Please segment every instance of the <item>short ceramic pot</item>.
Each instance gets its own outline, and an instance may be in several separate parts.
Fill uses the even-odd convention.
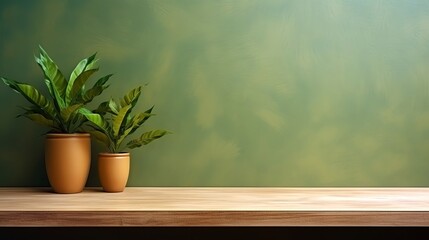
[[[99,153],[98,160],[98,167],[99,179],[104,191],[109,192],[123,192],[126,186],[128,180],[130,165],[130,153]]]

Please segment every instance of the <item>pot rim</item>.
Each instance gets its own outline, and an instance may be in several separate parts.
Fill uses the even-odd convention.
[[[130,156],[130,153],[128,152],[113,153],[111,152],[102,152],[97,155],[102,156],[115,157],[119,157]]]
[[[48,138],[87,138],[91,136],[89,133],[47,133],[46,136]]]

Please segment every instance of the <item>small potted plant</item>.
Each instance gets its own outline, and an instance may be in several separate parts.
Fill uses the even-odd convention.
[[[145,111],[132,115],[132,112],[141,94],[141,86],[132,90],[117,102],[112,99],[102,103],[96,110],[92,112],[88,110],[84,113],[85,117],[92,123],[93,130],[89,131],[99,142],[103,143],[108,150],[108,152],[99,153],[98,162],[98,170],[100,182],[105,192],[123,192],[126,186],[128,180],[130,164],[130,153],[123,150],[126,148],[133,149],[149,143],[169,133],[168,131],[159,129],[145,132],[137,138],[129,141],[125,144],[124,140],[142,126],[144,122],[152,116],[153,107]]]
[[[50,131],[46,134],[45,149],[45,162],[47,174],[50,184],[55,192],[60,193],[77,193],[82,191],[86,183],[89,172],[91,156],[90,133],[83,133],[81,128],[87,120],[81,113],[87,103],[91,102],[94,98],[102,93],[109,86],[105,84],[112,75],[110,74],[99,79],[95,83],[91,88],[86,88],[86,83],[93,74],[98,71],[96,54],[84,59],[79,62],[70,75],[69,79],[66,79],[58,67],[43,48],[39,46],[40,53],[39,57],[35,57],[36,62],[41,68],[44,74],[44,81],[48,89],[49,97],[45,97],[34,87],[29,84],[20,82],[5,78],[1,78],[4,83],[27,99],[32,104],[28,107],[24,107],[24,112],[20,115],[28,118],[39,124],[49,127]]]

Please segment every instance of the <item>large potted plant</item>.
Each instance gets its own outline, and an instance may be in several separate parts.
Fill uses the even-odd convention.
[[[154,140],[160,138],[170,132],[159,129],[145,132],[135,139],[128,141],[125,145],[124,140],[142,126],[144,122],[152,116],[153,107],[145,111],[132,115],[132,112],[141,94],[141,86],[132,90],[117,102],[112,99],[102,103],[96,110],[92,112],[87,109],[84,113],[85,117],[92,123],[93,130],[89,132],[100,142],[104,144],[108,152],[99,153],[98,162],[98,170],[100,182],[105,192],[121,192],[125,189],[129,174],[130,162],[130,153],[123,150],[126,148],[133,149],[148,144]]]
[[[16,81],[1,77],[4,83],[27,99],[32,104],[28,107],[23,107],[24,111],[21,115],[50,128],[50,131],[46,134],[45,149],[45,162],[47,174],[50,184],[55,192],[60,193],[77,193],[82,191],[86,183],[89,172],[91,157],[90,134],[82,132],[81,128],[87,120],[81,113],[87,103],[91,102],[94,98],[102,93],[109,86],[105,84],[111,76],[111,74],[105,76],[98,79],[92,87],[88,89],[85,84],[93,74],[98,71],[96,54],[84,59],[79,62],[70,75],[69,79],[66,79],[58,67],[43,48],[39,45],[40,55],[34,58],[44,73],[44,81],[47,87],[49,94],[49,98],[42,95],[39,90],[29,84]]]

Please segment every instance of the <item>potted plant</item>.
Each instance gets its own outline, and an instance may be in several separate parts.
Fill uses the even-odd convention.
[[[43,48],[39,45],[40,55],[34,59],[44,72],[44,81],[47,87],[49,93],[49,97],[45,97],[34,87],[29,84],[20,82],[5,78],[1,78],[5,84],[26,98],[32,104],[28,107],[24,107],[24,112],[20,115],[28,118],[39,124],[49,127],[50,131],[46,134],[45,149],[45,162],[47,174],[50,184],[55,192],[60,193],[77,193],[82,191],[86,183],[89,172],[91,155],[90,134],[81,132],[81,128],[87,120],[81,113],[83,107],[101,93],[109,86],[105,84],[112,75],[110,74],[100,78],[95,83],[90,89],[86,88],[86,83],[93,74],[98,71],[96,54],[84,59],[79,62],[70,75],[69,79],[66,79],[58,67]]]
[[[132,112],[140,96],[142,87],[141,86],[132,90],[117,102],[112,99],[102,103],[96,110],[92,112],[88,110],[84,113],[85,117],[92,123],[93,130],[89,131],[99,142],[103,143],[108,150],[108,152],[99,153],[98,162],[98,170],[100,182],[105,192],[120,192],[124,191],[126,184],[128,180],[130,164],[130,153],[123,150],[126,148],[132,149],[148,144],[154,140],[160,138],[170,132],[159,129],[145,132],[137,138],[129,141],[125,144],[124,140],[142,126],[144,122],[152,116],[153,107],[145,111],[132,115]]]

